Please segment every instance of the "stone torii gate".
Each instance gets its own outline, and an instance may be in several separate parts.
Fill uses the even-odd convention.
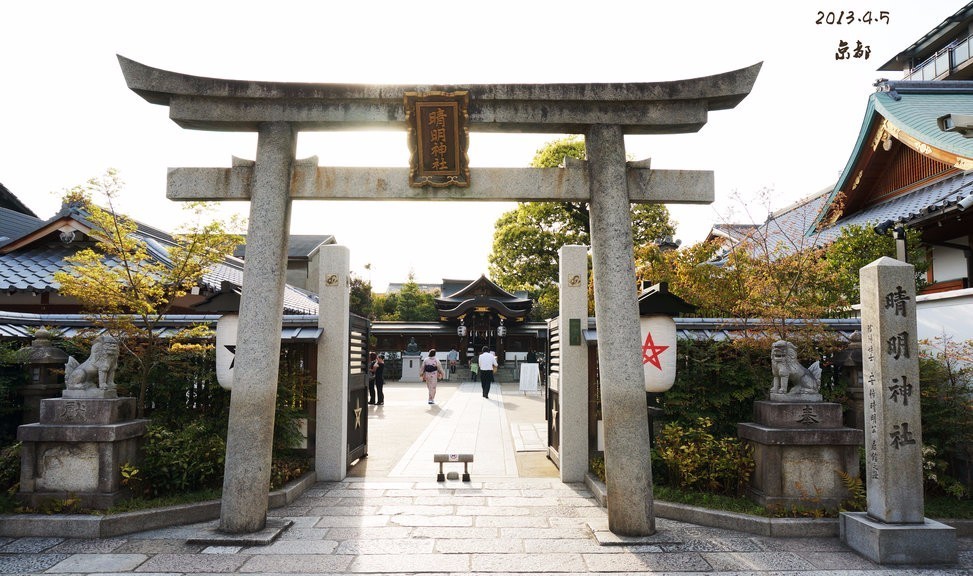
[[[733,108],[749,94],[762,64],[709,77],[658,83],[572,84],[507,84],[452,86],[317,84],[247,81],[197,77],[153,68],[118,56],[128,87],[151,103],[169,106],[170,118],[184,128],[220,131],[245,131],[259,134],[255,162],[235,162],[232,168],[178,168],[169,170],[167,197],[176,200],[247,200],[251,202],[231,404],[220,530],[229,533],[251,533],[265,528],[289,219],[292,199],[511,201],[589,201],[596,317],[599,325],[599,340],[610,531],[623,535],[649,535],[655,532],[647,421],[629,203],[712,203],[714,196],[713,172],[650,170],[648,161],[625,163],[625,134],[670,134],[696,132],[706,123],[708,111]],[[472,169],[469,187],[419,188],[409,187],[409,168],[319,168],[317,159],[295,160],[296,137],[299,131],[406,128],[405,93],[468,92],[468,125],[471,131],[529,133],[584,134],[588,160],[560,169]]]

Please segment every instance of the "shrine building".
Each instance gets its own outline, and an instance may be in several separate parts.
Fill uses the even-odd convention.
[[[412,339],[423,353],[434,347],[442,359],[451,348],[460,351],[460,362],[464,365],[485,346],[496,352],[501,365],[513,361],[522,361],[530,351],[542,352],[546,349],[547,322],[529,322],[532,302],[525,292],[509,293],[484,276],[476,280],[444,279],[439,289],[440,295],[434,300],[439,317],[438,321],[374,321],[371,330],[376,352],[390,354],[404,352]]]

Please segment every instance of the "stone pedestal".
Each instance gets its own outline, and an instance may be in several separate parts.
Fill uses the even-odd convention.
[[[927,518],[918,524],[887,523],[871,518],[864,512],[842,512],[839,518],[839,532],[841,541],[863,556],[874,562],[881,564],[948,564],[957,562],[957,549],[956,530],[949,526]]]
[[[756,422],[738,424],[738,436],[751,442],[754,451],[755,467],[750,490],[750,498],[765,507],[822,507],[834,510],[846,496],[846,490],[837,470],[854,477],[859,475],[859,449],[863,441],[863,431],[842,426],[842,408],[840,404],[821,402],[791,402],[757,401],[754,408]]]
[[[866,403],[864,407],[866,460],[867,514],[842,514],[840,524],[841,540],[858,553],[880,564],[952,563],[957,561],[958,551],[954,529],[924,518],[923,470],[919,377],[919,354],[914,266],[884,256],[862,268],[860,274],[862,341],[862,372]]]
[[[414,383],[423,382],[419,376],[422,359],[420,355],[410,355],[404,354],[402,357],[402,367],[401,376],[399,382],[406,383]],[[476,357],[475,355],[472,361],[476,361]]]
[[[121,485],[120,466],[125,463],[137,463],[140,442],[149,420],[135,419],[136,405],[134,398],[56,398],[42,400],[40,404],[40,423],[19,426],[17,438],[22,442],[20,499],[27,505],[37,508],[47,501],[78,498],[82,507],[98,509],[107,508],[130,496]]]

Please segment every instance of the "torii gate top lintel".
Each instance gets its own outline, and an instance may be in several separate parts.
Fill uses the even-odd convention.
[[[157,69],[117,55],[127,86],[150,103],[170,106],[170,118],[184,128],[218,131],[257,131],[261,122],[286,121],[305,131],[346,130],[375,128],[406,129],[403,94],[410,91],[419,92],[465,90],[470,94],[469,125],[472,131],[528,133],[584,133],[588,126],[600,124],[620,125],[626,134],[663,134],[695,132],[705,125],[708,111],[734,108],[750,93],[762,63],[720,74],[684,80],[644,83],[544,84],[495,84],[452,86],[419,85],[327,84],[234,80],[201,77]]]

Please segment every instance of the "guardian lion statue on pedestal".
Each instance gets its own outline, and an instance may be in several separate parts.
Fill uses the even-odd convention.
[[[91,348],[91,354],[85,362],[80,363],[73,357],[69,357],[65,367],[65,381],[67,390],[82,391],[96,388],[103,391],[112,392],[116,389],[114,378],[119,356],[119,342],[109,334],[105,333],[96,338]]]
[[[772,345],[771,358],[773,379],[770,391],[772,400],[777,396],[798,397],[806,398],[810,396],[820,397],[821,373],[820,363],[816,362],[807,368],[798,363],[796,347],[790,342],[779,340]]]

